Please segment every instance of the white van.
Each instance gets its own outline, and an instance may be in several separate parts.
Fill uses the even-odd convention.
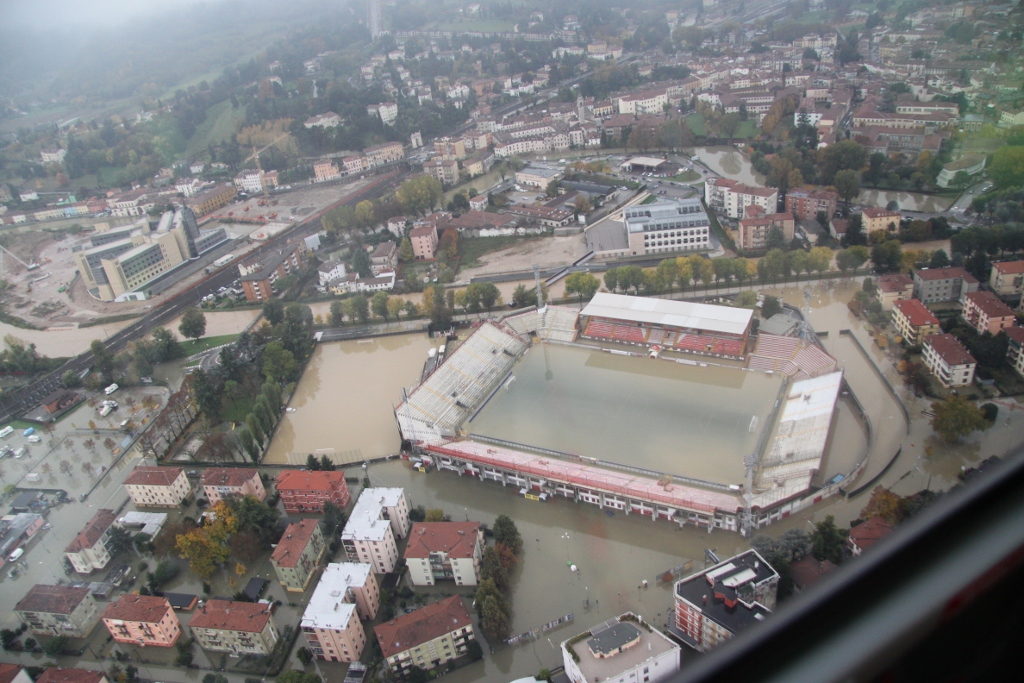
[[[105,417],[108,415],[117,407],[116,404],[104,403],[100,409],[99,414],[101,417]]]
[[[15,431],[11,426],[7,426],[0,430],[0,438],[5,438],[11,435]]]
[[[109,396],[118,390],[119,386],[115,383],[114,383],[104,389],[104,393]]]
[[[14,562],[24,555],[24,548],[19,547],[11,553],[8,558],[8,562]]]

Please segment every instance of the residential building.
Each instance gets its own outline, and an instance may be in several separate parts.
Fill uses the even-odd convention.
[[[745,215],[745,208],[752,205],[761,207],[767,215],[777,213],[778,193],[774,188],[753,187],[742,184],[734,180],[723,178],[711,178],[705,184],[705,201],[709,209],[716,210],[725,213],[728,217],[738,219]]]
[[[628,612],[618,617],[604,622],[577,637],[563,641],[560,646],[566,676],[573,683],[589,683],[593,681],[656,682],[667,680],[680,670],[681,647],[665,635],[645,622],[639,615]]]
[[[1024,125],[1024,110],[1019,111],[1005,110],[1000,113],[1000,119],[997,125],[1001,128],[1011,128]]]
[[[1013,327],[1015,323],[1015,316],[1013,310],[991,291],[977,291],[968,293],[964,297],[961,315],[979,334],[989,333],[995,335],[1007,328]]]
[[[328,282],[346,276],[346,267],[344,263],[340,261],[328,261],[321,264],[318,268],[318,275],[319,285],[323,288]]]
[[[436,159],[432,159],[423,164],[423,171],[435,178],[444,185],[451,185],[456,183],[459,178],[458,162],[453,159],[448,160]]]
[[[987,157],[983,154],[968,154],[958,159],[950,162],[944,165],[937,177],[936,183],[939,187],[946,188],[954,184],[954,180],[959,173],[965,173],[969,176],[974,176],[979,174],[984,170]]]
[[[892,317],[894,325],[907,344],[911,346],[920,346],[926,336],[937,334],[941,332],[939,320],[919,299],[907,299],[893,302]]]
[[[320,159],[314,163],[313,167],[316,182],[323,182],[338,179],[342,177],[341,171],[335,162],[330,159]]]
[[[1017,373],[1024,377],[1024,327],[1012,327],[1005,330],[1004,331],[1008,338],[1007,361],[1009,365],[1015,369]]]
[[[379,145],[368,147],[363,150],[363,154],[367,160],[368,167],[372,168],[382,165],[402,160],[404,157],[404,149],[401,143],[397,142],[388,142]]]
[[[282,586],[290,592],[304,592],[315,571],[317,565],[325,552],[326,544],[317,519],[305,519],[298,522],[289,524],[271,556],[271,562]]]
[[[180,623],[169,602],[164,597],[138,595],[133,593],[126,593],[107,605],[102,615],[103,622],[115,641],[121,643],[146,646],[171,647],[176,643],[181,634]]]
[[[860,555],[866,550],[893,532],[894,526],[879,517],[873,517],[851,528],[847,538],[849,548],[854,556]]]
[[[951,301],[961,302],[966,293],[978,291],[979,280],[962,268],[956,267],[920,269],[914,271],[914,297],[927,304],[932,303]]]
[[[952,334],[937,334],[924,337],[923,358],[927,367],[945,388],[970,385],[973,380],[977,363],[973,356],[968,352]]]
[[[899,230],[901,215],[899,211],[890,210],[883,208],[869,207],[862,210],[862,224],[865,235],[869,235],[876,230],[881,230],[887,232],[894,232]]]
[[[795,232],[795,222],[793,216],[789,213],[784,212],[745,218],[739,221],[738,239],[736,241],[737,247],[746,251],[754,251],[768,249],[769,237],[776,228],[786,245],[792,240]]]
[[[107,676],[103,671],[96,671],[77,668],[69,668],[49,667],[42,672],[36,680],[36,683],[109,683]],[[18,683],[16,678],[14,683]]]
[[[204,216],[234,201],[237,195],[237,191],[233,183],[224,183],[192,197],[186,199],[186,205],[198,216]]]
[[[378,291],[390,291],[394,288],[396,275],[395,271],[382,271],[378,277],[359,278],[356,273],[350,273],[335,279],[327,283],[326,288],[331,294],[342,295],[346,293],[374,293]]]
[[[379,276],[382,272],[387,271],[392,272],[396,270],[398,259],[398,247],[396,243],[392,241],[386,241],[378,244],[371,255],[371,270],[375,276]]]
[[[829,222],[829,232],[833,239],[840,240],[844,237],[849,227],[850,222],[849,219],[832,218]]]
[[[353,175],[361,172],[367,168],[364,163],[364,157],[357,155],[342,158],[342,164],[345,170],[345,175]]]
[[[58,149],[42,149],[40,153],[41,155],[41,162],[45,164],[48,163],[62,163],[66,154],[66,149],[56,148]]]
[[[136,507],[178,507],[191,492],[191,488],[183,468],[154,466],[137,466],[124,481],[124,486]]]
[[[0,663],[0,683],[33,683],[32,679],[24,668],[19,665]],[[105,677],[101,672],[99,676],[103,679],[103,683],[107,683]],[[40,676],[40,681],[46,673],[45,670]],[[89,681],[89,683],[100,683],[97,681]]]
[[[12,510],[16,510],[17,514],[5,516],[0,522],[0,566],[5,563],[12,552],[23,545],[37,533],[45,525],[45,519],[42,515],[31,512],[17,512],[16,508],[12,506]]]
[[[439,241],[437,228],[436,224],[433,223],[412,228],[409,234],[409,237],[412,244],[415,257],[418,260],[433,259]]]
[[[397,676],[403,676],[414,666],[429,671],[467,653],[469,642],[475,640],[473,624],[460,596],[453,596],[379,625],[374,629],[388,669]]]
[[[264,302],[273,297],[273,285],[280,279],[298,270],[302,265],[303,243],[294,243],[275,253],[269,253],[247,263],[240,264],[241,282],[247,301],[252,302]]]
[[[279,474],[276,485],[276,490],[279,495],[287,513],[292,514],[307,512],[322,512],[324,503],[329,501],[343,509],[349,504],[350,495],[343,471],[312,471],[286,470]]]
[[[510,205],[505,210],[506,214],[521,217],[545,227],[556,228],[568,225],[574,221],[574,212],[567,209],[538,205]],[[494,214],[484,214],[488,216],[494,216]]]
[[[272,614],[274,608],[273,604],[210,599],[193,613],[189,622],[190,632],[200,647],[209,651],[227,652],[236,655],[269,655],[280,638]]]
[[[385,125],[393,125],[397,118],[398,107],[396,103],[381,103],[368,105],[366,109],[369,116],[378,116]]]
[[[561,170],[549,168],[532,166],[528,166],[515,173],[515,183],[519,185],[541,189],[545,189],[551,182],[560,180],[564,177]]]
[[[208,468],[202,471],[201,484],[208,501],[211,506],[229,496],[237,496],[242,497],[250,495],[261,501],[267,496],[257,468]]]
[[[790,571],[793,581],[794,593],[799,593],[816,583],[828,574],[837,569],[836,565],[828,560],[818,561],[811,552],[801,559],[791,564]]]
[[[341,116],[333,112],[329,111],[308,118],[304,123],[305,128],[319,127],[324,129],[338,127],[342,122]]]
[[[819,211],[824,213],[827,218],[832,218],[836,211],[839,197],[837,193],[829,190],[820,190],[809,188],[795,188],[788,191],[785,200],[785,211],[793,215],[797,220],[806,221],[815,220]]]
[[[277,175],[276,171],[264,172],[260,170],[246,169],[234,178],[233,182],[238,192],[243,192],[249,194],[258,194],[277,185],[276,179]]]
[[[771,566],[754,550],[748,550],[680,581],[674,587],[674,613],[670,618],[670,632],[684,643],[700,652],[706,652],[756,623],[764,620],[775,606],[779,576]]]
[[[895,301],[909,299],[913,297],[914,280],[909,276],[902,273],[880,275],[875,282],[879,291],[879,295],[882,305],[884,311],[891,310]]]
[[[688,198],[674,201],[660,201],[650,204],[637,205],[625,208],[623,212],[630,254],[635,255],[702,250],[710,249],[710,222],[698,198]]]
[[[366,635],[360,619],[374,619],[379,608],[379,586],[370,565],[354,563],[331,563],[325,568],[311,598],[304,611],[300,625],[308,645],[316,658],[331,661],[353,662],[360,658],[366,643]]]
[[[1001,297],[1013,297],[1021,295],[1024,290],[1024,260],[1020,261],[1004,262],[993,263],[989,283],[990,289]]]
[[[404,556],[413,586],[434,585],[436,580],[454,580],[456,585],[476,585],[484,547],[483,532],[478,522],[422,522],[413,524]]]
[[[88,574],[93,571],[105,568],[113,557],[106,546],[110,530],[113,526],[117,518],[115,512],[109,509],[100,509],[74,538],[65,549],[65,555],[77,573]]]
[[[15,613],[33,635],[66,636],[74,638],[86,638],[99,621],[100,613],[96,602],[87,586],[75,587],[63,585],[53,585],[37,584],[15,605]]]
[[[363,490],[341,535],[342,544],[349,559],[370,564],[378,574],[393,572],[398,559],[396,539],[405,537],[409,530],[409,503],[402,488],[369,488]]]

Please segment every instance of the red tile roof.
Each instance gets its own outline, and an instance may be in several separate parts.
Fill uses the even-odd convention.
[[[921,269],[915,270],[915,276],[923,280],[961,279],[969,283],[974,284],[979,282],[975,277],[962,268],[958,267],[950,267],[948,268],[941,268]]]
[[[14,610],[28,612],[41,612],[68,615],[74,611],[90,592],[88,587],[78,587],[37,584],[17,603]]]
[[[906,274],[899,273],[897,274],[888,274],[880,276],[877,281],[878,288],[885,292],[898,292],[903,291],[913,286],[913,280]]]
[[[905,300],[899,300],[894,302],[894,308],[898,309],[908,320],[911,326],[916,327],[927,325],[939,325],[939,321],[931,311],[918,299],[907,299]]]
[[[938,334],[925,337],[924,342],[926,346],[931,346],[937,354],[947,365],[952,366],[972,364],[977,362],[973,356],[968,352],[952,334]]]
[[[1019,261],[993,263],[993,268],[1003,274],[1019,274],[1024,273],[1024,260]]]
[[[453,596],[392,620],[374,628],[385,659],[451,632],[472,625],[470,616],[459,596]]]
[[[84,549],[91,548],[116,520],[116,515],[112,510],[106,509],[100,509],[65,549],[65,553],[78,553]]]
[[[183,468],[151,466],[140,466],[135,468],[123,483],[127,485],[171,486],[184,471]]]
[[[320,522],[315,519],[304,519],[299,522],[290,524],[286,529],[284,534],[278,543],[271,557],[272,563],[277,566],[288,567],[294,567]]]
[[[36,683],[99,683],[107,679],[103,671],[94,671],[77,668],[62,668],[52,667],[47,669],[36,679]]]
[[[1003,330],[1004,333],[1013,341],[1020,345],[1024,345],[1024,327],[1011,327]]]
[[[201,628],[258,633],[262,632],[271,618],[273,605],[262,603],[254,603],[211,599],[194,613],[189,622],[190,628]]]
[[[479,522],[425,522],[413,524],[404,558],[429,558],[431,552],[445,552],[450,558],[465,559],[473,558],[479,531]]]
[[[170,604],[164,597],[138,595],[129,593],[121,596],[117,601],[108,604],[102,615],[102,619],[115,619],[124,621],[154,623],[160,622],[171,608]]]
[[[983,312],[990,318],[995,318],[1014,317],[1013,310],[991,291],[979,291],[977,292],[971,292],[965,295],[965,299],[972,302]]]
[[[0,663],[0,683],[11,683],[14,679],[22,670],[21,666],[12,664]]]
[[[815,583],[824,576],[837,568],[835,564],[828,560],[820,561],[814,558],[813,554],[808,553],[805,557],[791,565],[790,569],[791,577],[795,586],[802,589]]]
[[[302,491],[319,491],[328,492],[333,491],[339,482],[344,485],[345,481],[345,474],[341,471],[298,471],[292,470],[281,472],[278,478],[276,486],[277,491],[291,490]]]
[[[251,481],[258,476],[258,471],[254,468],[206,468],[201,477],[201,484],[205,486],[230,487],[242,487],[246,482]]]
[[[870,218],[899,217],[901,212],[875,207],[869,207],[862,210],[862,214]]]
[[[862,550],[865,550],[893,532],[893,526],[879,517],[873,517],[852,528],[849,533],[849,537],[852,543]]]

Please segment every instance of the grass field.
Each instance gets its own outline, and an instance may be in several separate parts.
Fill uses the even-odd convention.
[[[703,115],[699,113],[694,113],[685,117],[686,122],[696,136],[706,136],[706,129]]]
[[[678,182],[691,182],[699,179],[702,177],[701,174],[695,171],[686,171],[670,178],[670,180]]]
[[[240,336],[237,334],[225,335],[201,338],[197,340],[188,340],[180,342],[180,346],[184,357],[188,357],[214,347],[235,341]]]
[[[210,108],[207,112],[207,117],[196,129],[185,149],[185,155],[190,158],[205,151],[210,143],[217,144],[229,139],[236,132],[238,124],[245,120],[245,108],[233,109],[230,101],[224,101]]]
[[[694,113],[687,116],[685,119],[695,136],[703,136],[707,135],[707,131],[703,115],[699,113]],[[741,121],[732,139],[746,139],[755,137],[757,131],[757,127],[754,121],[751,120]]]

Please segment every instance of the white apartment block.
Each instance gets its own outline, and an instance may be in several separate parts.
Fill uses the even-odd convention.
[[[341,535],[342,544],[349,559],[370,564],[376,573],[388,573],[393,571],[399,558],[395,539],[405,537],[409,530],[409,504],[402,488],[369,488],[362,492]]]
[[[629,612],[595,626],[583,635],[582,641],[575,638],[562,642],[560,647],[566,676],[574,683],[589,683],[593,681],[613,681],[625,683],[657,683],[668,679],[680,670],[680,646],[656,629],[645,623],[642,617]]]
[[[379,117],[384,124],[389,125],[393,125],[397,118],[398,107],[396,103],[380,103],[367,106],[367,115]]]
[[[100,509],[65,549],[65,555],[77,573],[88,574],[93,571],[105,568],[112,558],[106,544],[109,537],[109,532],[116,520],[116,515],[111,509]]]
[[[300,625],[309,647],[316,657],[323,660],[349,662],[359,659],[366,644],[366,635],[360,619],[374,619],[379,608],[379,586],[370,565],[358,563],[332,563],[326,567],[303,614]]]
[[[125,479],[124,486],[136,507],[179,507],[192,490],[188,481],[183,468],[152,466],[139,466]]]
[[[100,615],[97,604],[88,587],[78,587],[37,584],[15,605],[15,614],[27,626],[29,631],[35,635],[62,636],[77,638],[86,638],[99,621]]]
[[[952,334],[937,334],[925,337],[923,348],[923,358],[926,365],[935,377],[946,387],[966,386],[972,383],[977,363],[973,357]]]
[[[205,650],[230,653],[234,655],[268,655],[280,639],[272,616],[273,605],[269,604],[210,599],[191,616],[189,628],[197,643]]]
[[[709,209],[717,210],[732,218],[743,218],[745,214],[744,208],[751,205],[760,207],[767,214],[777,214],[778,196],[777,190],[772,188],[754,187],[745,185],[733,180],[722,178],[716,178],[708,181],[705,185],[705,200]]]

